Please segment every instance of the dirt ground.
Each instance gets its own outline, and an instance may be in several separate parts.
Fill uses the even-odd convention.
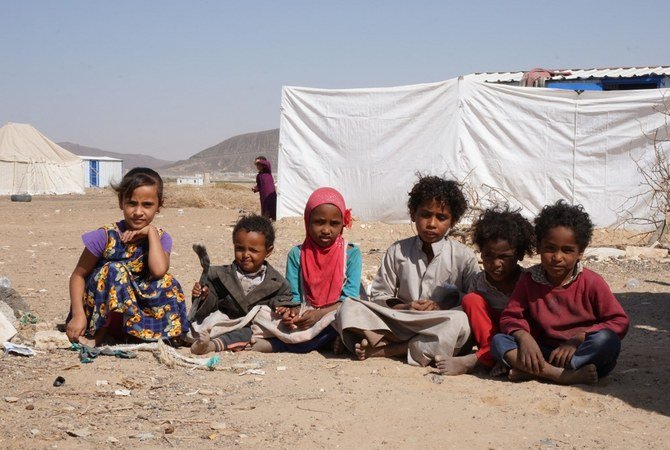
[[[147,448],[240,446],[250,448],[450,448],[619,448],[623,449],[666,448],[670,439],[670,355],[670,261],[623,260],[601,262],[587,261],[587,265],[604,276],[632,319],[615,372],[594,386],[563,387],[531,381],[517,384],[479,374],[443,378],[428,368],[411,367],[401,360],[374,359],[361,362],[316,351],[306,355],[245,353],[221,355],[220,370],[209,371],[163,365],[151,352],[141,352],[132,361],[102,355],[89,364],[80,364],[76,351],[53,350],[30,357],[6,356],[0,360],[0,447],[5,448]],[[0,197],[0,275],[8,276],[13,286],[30,305],[41,324],[24,326],[19,333],[28,339],[38,329],[52,329],[64,320],[68,307],[68,278],[82,250],[80,234],[122,218],[115,199],[109,191],[89,191],[86,196],[35,197],[31,203],[11,203],[8,197]],[[170,232],[174,240],[170,269],[188,292],[201,273],[192,243],[205,243],[215,264],[229,263],[232,258],[231,231],[240,211],[257,209],[257,198],[244,186],[227,186],[190,191],[168,188],[168,201],[155,222]],[[371,280],[387,245],[413,233],[411,226],[357,221],[345,237],[359,244],[364,255],[364,282]],[[285,219],[277,222],[277,243],[269,261],[282,271],[289,247],[303,240],[304,230],[301,219]],[[622,245],[630,240],[624,234],[599,230],[595,245]],[[52,386],[58,375],[66,380],[61,387]],[[130,390],[130,395],[115,395],[115,390]],[[262,371],[248,372],[244,367],[260,367]]]

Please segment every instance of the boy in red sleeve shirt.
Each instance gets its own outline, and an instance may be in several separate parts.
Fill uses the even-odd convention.
[[[602,277],[581,265],[580,260],[591,239],[593,226],[588,215],[581,206],[572,206],[560,200],[553,205],[546,205],[534,221],[541,263],[530,268],[520,279],[500,320],[501,333],[493,337],[492,352],[496,359],[511,367],[509,378],[515,382],[531,378],[540,378],[562,384],[594,384],[614,368],[620,349],[620,341],[627,332],[629,324],[628,317]]]

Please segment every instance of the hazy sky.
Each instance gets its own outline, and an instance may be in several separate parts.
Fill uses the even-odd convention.
[[[669,31],[670,1],[475,1],[302,1],[282,0],[196,1],[63,1],[0,0],[0,126],[7,122],[31,123],[55,142],[66,141],[123,153],[142,153],[170,160],[184,159],[233,135],[279,127],[280,88],[284,85],[335,88],[390,86],[438,81],[474,72],[529,70],[534,67],[575,68],[670,65]]]

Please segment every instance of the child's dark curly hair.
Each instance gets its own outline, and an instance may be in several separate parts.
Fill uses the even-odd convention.
[[[409,199],[407,205],[409,210],[410,216],[413,216],[421,205],[434,200],[439,203],[448,207],[452,217],[452,225],[456,224],[465,212],[467,208],[467,201],[461,189],[461,185],[455,181],[446,179],[436,176],[425,176],[418,173],[419,179],[414,185],[409,193]]]
[[[504,240],[508,242],[511,247],[515,249],[517,258],[522,259],[524,255],[531,256],[534,250],[535,238],[535,234],[532,224],[520,214],[518,210],[511,210],[507,207],[502,208],[496,207],[497,208],[486,209],[473,224],[473,241],[481,251],[488,242],[492,242],[498,240]]]
[[[234,228],[232,234],[234,239],[236,233],[241,230],[245,230],[247,232],[255,232],[264,235],[266,249],[268,249],[274,245],[275,235],[275,231],[271,221],[268,218],[254,214],[249,214],[239,219]]]
[[[580,250],[584,251],[589,244],[591,240],[593,232],[593,225],[588,214],[584,209],[582,205],[571,205],[563,200],[559,200],[552,205],[545,205],[534,221],[535,227],[535,231],[538,247],[540,242],[547,234],[550,229],[555,227],[562,226],[572,230]]]
[[[163,206],[163,181],[159,174],[154,170],[146,167],[135,167],[128,172],[118,184],[112,183],[110,187],[117,193],[120,207],[123,208],[123,203],[132,197],[134,190],[142,186],[156,186],[157,194],[159,202],[159,206]]]

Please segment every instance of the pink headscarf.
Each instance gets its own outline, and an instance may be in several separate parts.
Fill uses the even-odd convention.
[[[305,207],[304,218],[306,237],[301,247],[300,258],[302,279],[304,296],[313,306],[318,308],[331,305],[340,299],[344,282],[345,260],[345,243],[341,233],[329,247],[322,247],[312,240],[309,229],[312,210],[323,204],[332,204],[341,211],[344,227],[351,228],[351,215],[350,210],[346,209],[344,198],[337,190],[329,187],[316,189],[309,198]]]

